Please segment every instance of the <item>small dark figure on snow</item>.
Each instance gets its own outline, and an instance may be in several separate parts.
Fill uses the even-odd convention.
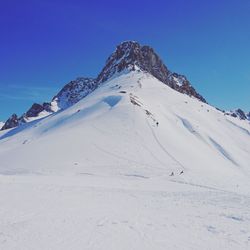
[[[156,122],[157,127],[159,124],[159,122]]]
[[[173,171],[170,175],[170,176],[174,176],[174,172]]]
[[[180,175],[184,173],[183,170],[180,172]]]

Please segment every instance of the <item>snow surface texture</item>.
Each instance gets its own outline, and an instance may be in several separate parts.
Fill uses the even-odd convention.
[[[140,72],[132,72],[118,76],[105,83],[82,100],[69,108],[40,120],[34,121],[14,129],[0,132],[0,249],[165,249],[249,249],[250,245],[250,168],[250,127],[248,122],[235,119],[196,99],[175,91],[148,74]]]
[[[3,126],[4,124],[5,123],[0,121],[0,131]]]

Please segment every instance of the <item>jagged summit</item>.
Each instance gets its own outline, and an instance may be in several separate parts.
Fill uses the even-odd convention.
[[[118,74],[126,70],[130,71],[139,69],[148,73],[149,73],[158,79],[172,88],[180,92],[194,97],[202,101],[202,102],[206,102],[205,98],[204,98],[192,87],[190,83],[185,76],[175,73],[171,72],[163,62],[154,50],[154,49],[149,46],[145,45],[141,45],[137,42],[133,41],[126,41],[118,45],[114,53],[108,58],[104,67],[100,74],[98,75],[97,80],[98,83],[102,83],[113,77]]]
[[[105,82],[114,75],[121,72],[126,69],[131,70],[140,69],[149,73],[150,73],[158,79],[164,82],[165,80],[171,73],[151,47],[147,46],[141,46],[138,42],[132,41],[126,41],[117,46],[115,52],[111,54],[107,60],[105,65],[103,69],[99,75],[97,79],[98,82]]]

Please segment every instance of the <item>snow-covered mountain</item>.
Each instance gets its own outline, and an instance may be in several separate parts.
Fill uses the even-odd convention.
[[[204,97],[197,92],[185,76],[170,71],[151,47],[147,46],[143,46],[136,42],[132,41],[128,41],[120,44],[107,60],[106,63],[101,72],[96,79],[84,77],[80,77],[66,84],[50,102],[41,104],[34,103],[28,111],[19,117],[15,113],[7,120],[2,128],[2,130],[13,128],[28,122],[40,119],[60,110],[65,109],[69,107],[88,95],[104,82],[126,72],[129,72],[139,70],[152,75],[165,84],[179,92],[196,98],[205,103],[207,102]],[[245,113],[240,108],[234,111],[224,113],[243,120],[250,120],[250,113]]]
[[[215,178],[218,164],[221,172],[226,172],[230,179],[234,172],[239,167],[248,173],[249,151],[249,124],[246,114],[239,109],[232,113],[222,112],[207,104],[203,98],[192,87],[185,77],[169,71],[152,49],[147,46],[142,46],[135,42],[123,42],[108,59],[104,68],[96,79],[86,78],[79,78],[69,83],[54,97],[50,103],[34,104],[20,119],[14,114],[5,124],[2,129],[11,128],[23,124],[19,127],[2,133],[0,144],[0,156],[2,160],[2,171],[26,171],[30,172],[63,171],[68,171],[69,162],[75,159],[83,164],[88,163],[83,159],[88,159],[90,165],[99,166],[104,162],[112,167],[114,160],[119,165],[126,165],[132,162],[142,165],[158,166],[162,168],[165,163],[169,171],[180,171],[184,169],[190,172],[191,178],[198,182],[195,178],[196,171],[206,172],[211,180],[210,186],[215,182],[219,185],[229,180],[219,177],[219,181]],[[29,164],[23,150],[30,152],[37,162],[35,167]],[[106,151],[105,146],[100,142],[110,143],[111,150]],[[83,148],[85,157],[81,160]],[[145,157],[149,150],[151,157]],[[73,150],[73,156],[67,154]],[[15,158],[11,159],[11,154],[15,154]],[[19,161],[18,170],[15,161]],[[62,142],[67,138],[67,143]],[[97,159],[93,156],[98,154]],[[62,132],[64,136],[60,138]]]
[[[183,93],[196,98],[203,102],[206,102],[205,98],[198,93],[193,87],[184,75],[179,75],[181,74],[171,72],[151,47],[147,46],[142,46],[138,43],[133,41],[128,41],[120,44],[107,60],[105,65],[101,72],[96,79],[83,77],[80,77],[66,84],[55,96],[50,103],[36,104],[38,103],[33,104],[31,108],[19,118],[15,113],[7,120],[2,128],[2,130],[13,128],[28,122],[40,119],[60,110],[65,109],[76,103],[94,90],[104,82],[126,72],[140,70],[149,73],[165,84],[179,92]],[[242,119],[249,119],[250,115],[244,112],[240,109],[228,112],[225,114]]]
[[[172,88],[182,93],[195,97],[204,102],[207,102],[201,95],[197,93],[185,76],[176,73],[172,73],[165,65],[160,58],[154,51],[153,49],[148,46],[142,46],[138,43],[133,41],[127,41],[118,45],[114,53],[108,58],[104,67],[96,79],[83,77],[78,78],[66,84],[58,94],[54,97],[50,103],[37,104],[36,102],[29,110],[20,117],[14,114],[8,119],[3,127],[3,130],[15,127],[28,122],[42,118],[60,110],[65,109],[76,103],[97,88],[101,84],[109,79],[125,72],[133,71],[139,69],[149,73],[156,77],[158,79]]]
[[[0,121],[0,131],[3,126],[4,124],[5,123]]]
[[[120,249],[124,250],[133,249],[249,249],[250,169],[250,125],[248,120],[235,118],[207,104],[204,99],[200,98],[183,76],[170,72],[148,49],[133,42],[120,45],[110,58],[97,79],[80,78],[66,85],[47,106],[48,115],[40,119],[24,123],[16,128],[0,131],[0,224],[2,232],[0,236],[0,249]],[[36,105],[25,115],[32,117],[42,113],[45,106]],[[129,43],[133,50],[126,50]],[[14,122],[19,117],[13,117]]]

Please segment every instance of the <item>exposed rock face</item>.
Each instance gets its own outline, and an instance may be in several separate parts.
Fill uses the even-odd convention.
[[[58,108],[60,109],[64,109],[76,103],[86,96],[90,93],[97,88],[96,80],[91,78],[86,78],[80,77],[82,78],[77,78],[76,80],[72,81],[64,86],[60,92],[51,100],[57,102]]]
[[[162,62],[158,55],[154,53],[153,49],[147,46],[141,47],[139,43],[130,41],[118,45],[116,50],[107,60],[105,66],[99,75],[97,81],[102,83],[106,81],[114,75],[121,72],[125,70],[135,70],[135,66],[151,74],[163,82],[170,73],[170,72],[167,68]]]
[[[26,116],[29,117],[36,117],[40,112],[44,111],[44,109],[43,105],[41,105],[36,103],[34,104],[33,104],[31,108],[26,112]]]
[[[17,115],[15,114],[13,114],[5,123],[3,127],[0,129],[3,130],[16,127],[19,126],[20,121],[19,120]]]
[[[205,98],[198,93],[190,83],[185,76],[175,73],[171,73],[168,78],[166,84],[170,86],[172,88],[184,94],[195,97],[196,98],[205,103],[207,103],[206,102]]]
[[[129,41],[118,45],[116,50],[107,60],[105,66],[97,78],[97,83],[102,83],[106,81],[116,75],[124,71],[129,71],[139,69],[149,73],[158,79],[172,88],[180,92],[197,98],[203,102],[207,101],[199,94],[195,90],[185,76],[176,73],[172,73],[166,66],[152,48],[148,46],[141,46],[138,42]]]

